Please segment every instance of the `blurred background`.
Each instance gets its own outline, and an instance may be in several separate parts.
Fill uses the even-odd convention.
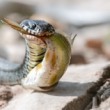
[[[18,0],[0,0],[0,16],[3,16],[15,21],[19,23],[23,20],[26,19],[42,19],[52,24],[56,29],[66,33],[70,37],[75,35],[76,34],[78,35],[77,36],[72,47],[72,55],[71,64],[82,65],[80,64],[97,63],[102,63],[108,61],[109,61],[110,57],[110,0]],[[20,37],[19,33],[12,29],[6,25],[0,22],[0,57],[4,58],[16,63],[21,63],[23,60],[25,53],[25,49],[24,38]]]

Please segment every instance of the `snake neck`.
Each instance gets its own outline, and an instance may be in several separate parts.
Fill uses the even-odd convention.
[[[4,64],[3,63],[5,62],[0,62],[0,65],[5,65],[3,66],[0,66],[0,84],[6,84],[10,85],[17,84],[21,84],[21,80],[27,76],[32,69],[40,63],[43,59],[46,49],[41,47],[39,47],[39,45],[33,43],[28,41],[26,41],[26,50],[25,57],[22,64],[20,65],[18,65],[12,64],[8,62]],[[6,64],[8,65],[6,66],[5,66]]]
[[[43,60],[46,49],[41,47],[37,44],[31,43],[33,42],[26,41],[26,52],[23,64],[21,66],[20,70],[18,70],[22,72],[26,75],[36,66],[40,63],[41,63],[42,59]]]

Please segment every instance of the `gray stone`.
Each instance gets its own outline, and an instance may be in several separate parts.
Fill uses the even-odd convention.
[[[103,72],[103,68],[109,65],[110,63],[104,63],[102,64],[93,64],[85,66],[69,66],[69,67],[65,74],[60,81],[58,85],[53,91],[47,92],[37,92],[29,90],[26,90],[20,87],[21,88],[14,86],[16,87],[12,87],[13,92],[16,92],[14,97],[4,109],[1,110],[82,110],[88,105],[91,100],[93,96],[93,94],[97,89],[96,87],[95,89],[96,81],[97,83],[102,76]],[[17,87],[17,91],[16,89]],[[18,90],[18,94],[17,92]],[[23,92],[20,92],[21,91]]]

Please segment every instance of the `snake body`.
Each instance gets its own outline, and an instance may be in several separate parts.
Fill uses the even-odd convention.
[[[67,68],[69,64],[71,56],[71,46],[68,40],[63,35],[56,32],[55,31],[52,25],[44,21],[40,20],[25,20],[19,25],[6,19],[2,19],[2,21],[6,22],[8,24],[13,28],[19,31],[23,38],[25,38],[26,44],[26,54],[23,62],[21,65],[17,66],[14,64],[9,64],[7,68],[5,65],[6,64],[5,62],[4,66],[0,67],[0,84],[9,84],[11,85],[16,84],[20,84],[27,88],[36,90],[41,91],[48,91],[54,88],[57,84],[59,80],[62,76]],[[4,64],[0,64],[1,65],[3,65]]]

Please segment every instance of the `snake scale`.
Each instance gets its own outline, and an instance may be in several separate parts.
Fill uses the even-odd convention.
[[[53,89],[57,84],[59,80],[62,76],[67,68],[69,64],[71,56],[71,44],[63,34],[57,33],[52,25],[44,21],[40,20],[34,20],[26,19],[28,20],[23,20],[20,25],[17,23],[5,18],[0,17],[2,21],[6,23],[14,29],[18,31],[25,40],[26,46],[26,54],[23,62],[20,66],[7,62],[8,61],[4,61],[0,62],[0,72],[0,84],[9,84],[7,85],[21,84],[23,87],[39,91],[48,91]]]

